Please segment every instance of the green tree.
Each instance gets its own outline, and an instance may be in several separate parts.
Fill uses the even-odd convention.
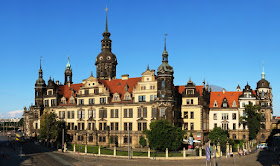
[[[243,117],[243,119],[245,119],[247,125],[249,130],[249,140],[255,139],[259,131],[261,126],[261,122],[262,118],[261,113],[258,113],[258,110],[260,110],[260,106],[254,106],[252,102],[248,102],[250,103],[247,105],[245,105],[245,109],[246,117]]]
[[[171,124],[166,120],[159,120],[152,122],[150,125],[150,130],[146,130],[142,133],[146,134],[149,142],[149,146],[153,149],[163,151],[167,148],[170,150],[177,150],[181,147],[183,138],[184,138],[185,131],[183,131],[180,127],[176,127]]]
[[[41,116],[40,121],[40,138],[43,139],[47,140],[48,143],[51,140],[55,140],[61,142],[62,134],[62,130],[63,128],[66,129],[65,122],[63,121],[57,121],[56,118],[56,114],[52,112],[48,113],[46,112]],[[65,132],[64,130],[65,136],[67,131],[65,130]],[[65,139],[67,138],[65,137],[64,137]]]
[[[140,136],[139,143],[142,147],[145,147],[147,145],[146,140],[143,136]]]
[[[209,139],[211,140],[212,144],[213,142],[217,143],[219,139],[219,141],[222,145],[223,144],[227,142],[227,139],[229,135],[227,131],[225,130],[223,130],[219,127],[215,127],[209,134]]]
[[[18,126],[23,126],[24,119],[22,117],[18,123]]]

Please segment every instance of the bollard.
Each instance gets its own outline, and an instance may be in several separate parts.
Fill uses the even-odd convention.
[[[227,141],[226,146],[226,158],[228,156],[229,152],[229,143]]]
[[[101,147],[99,146],[98,152],[98,156],[100,156],[101,152]]]
[[[85,145],[85,154],[87,154],[87,145]]]
[[[199,150],[199,155],[201,159],[202,157],[202,147],[200,145]]]
[[[114,157],[116,157],[116,146],[114,146]]]
[[[166,148],[166,158],[168,158],[168,148]]]
[[[230,153],[232,153],[232,145],[230,145]]]
[[[64,142],[64,150],[62,151],[66,152],[67,146],[66,142],[65,144]]]
[[[74,143],[73,151],[76,152],[76,145]]]
[[[183,149],[183,158],[186,158],[186,154],[185,147]]]
[[[148,158],[150,158],[150,148],[148,148]]]
[[[240,150],[240,147],[238,143],[237,145],[237,150],[238,154]]]

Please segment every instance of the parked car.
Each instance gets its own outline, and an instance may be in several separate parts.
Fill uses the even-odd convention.
[[[268,149],[267,143],[260,143],[262,144],[258,144],[257,147],[259,149]]]

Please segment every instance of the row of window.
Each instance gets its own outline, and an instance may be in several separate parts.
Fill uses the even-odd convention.
[[[228,113],[222,113],[222,115],[221,119],[224,120],[228,120],[229,118]],[[236,113],[232,113],[232,120],[236,120],[237,116],[237,114]],[[217,120],[217,113],[214,113],[213,116],[213,120]]]
[[[132,137],[130,136],[128,140],[128,137],[129,136],[124,136],[123,139],[123,143],[128,143],[128,141],[131,143],[132,143]],[[98,139],[99,142],[106,142],[106,136],[99,136]],[[84,137],[83,135],[79,136],[81,135],[77,136],[77,140],[80,141],[84,141]],[[110,136],[114,139],[112,139],[114,143],[118,142],[118,136]],[[88,139],[89,142],[93,142],[93,136],[89,136]]]
[[[137,117],[140,118],[147,118],[147,107],[139,107],[137,111]],[[127,109],[124,109],[123,116],[125,118],[133,118],[133,109],[131,108]],[[119,118],[119,109],[111,109],[110,112],[110,118]],[[99,112],[99,118],[107,118],[107,110],[105,109],[100,109]],[[80,119],[84,119],[85,117],[85,110],[78,110],[77,113],[77,118]],[[96,110],[88,110],[88,118],[96,118]],[[74,119],[75,117],[75,112],[73,111],[67,111],[67,118],[70,119]],[[65,119],[65,111],[59,111],[59,118],[61,119]],[[152,108],[152,118],[156,118],[156,108]],[[161,112],[162,117],[166,116],[165,115],[165,109],[163,108]]]
[[[56,99],[51,99],[51,106],[56,106],[57,104],[56,103]],[[45,100],[45,106],[48,107],[49,105],[49,100]]]
[[[222,129],[224,130],[228,130],[229,128],[229,124],[227,123],[222,123]],[[232,126],[232,130],[236,130],[237,128],[236,123],[233,123]],[[246,129],[246,125],[244,123],[243,125],[243,129],[245,130]],[[217,127],[218,127],[216,122],[215,124],[214,122],[214,128]]]
[[[106,104],[106,97],[101,97],[100,100],[100,104]],[[90,98],[89,100],[89,104],[95,104],[95,99],[94,98]],[[79,99],[79,105],[84,105],[84,99]]]
[[[141,102],[146,102],[146,96],[144,95],[140,95],[142,96],[138,96],[138,101]],[[157,95],[150,95],[150,101],[154,101],[157,97]]]
[[[118,131],[119,129],[119,123],[117,122],[112,122],[108,127],[106,122],[103,123],[99,123],[99,130],[107,130],[109,129],[113,131]],[[69,130],[85,130],[85,123],[78,123],[77,127],[76,125],[75,127],[74,123],[68,123],[68,126],[67,126]],[[131,122],[125,122],[124,125],[123,129],[124,131],[128,131],[128,130],[132,131],[133,123]],[[145,122],[138,122],[138,131],[142,131],[147,129],[147,123]],[[95,130],[95,123],[88,123],[87,130]]]
[[[184,114],[184,119],[188,119],[189,117],[188,111],[185,111]],[[190,113],[190,119],[194,119],[194,112],[192,110]]]
[[[141,90],[146,90],[146,86],[141,86]],[[155,86],[150,86],[151,91],[152,90],[155,90]]]
[[[194,130],[194,123],[192,123],[194,122],[190,123],[190,127],[188,126],[188,122],[187,122],[185,123],[184,124],[184,130]]]

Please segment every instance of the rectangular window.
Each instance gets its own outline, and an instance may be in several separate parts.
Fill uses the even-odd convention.
[[[128,136],[124,136],[124,140],[123,138],[124,142],[124,143],[128,143]],[[132,140],[130,135],[129,140],[129,142],[132,143]]]
[[[233,123],[233,130],[236,130],[236,123]]]
[[[213,115],[213,120],[217,120],[217,114],[215,112]]]
[[[147,123],[145,121],[143,124],[143,130],[146,130],[147,128]]]
[[[94,94],[98,94],[99,93],[99,89],[97,88],[94,89]]]
[[[45,100],[45,106],[48,107],[49,107],[49,100]]]
[[[103,109],[99,110],[99,118],[107,118],[107,110],[101,110]]]
[[[139,102],[145,102],[146,100],[145,99],[145,95],[141,96],[139,96]]]
[[[191,104],[190,103],[190,99],[187,99],[187,105]]]
[[[129,109],[129,118],[133,118],[133,109]]]
[[[235,120],[236,120],[236,113],[232,113],[232,119]]]
[[[84,91],[87,96],[89,94],[89,90],[86,90]]]
[[[78,123],[78,130],[81,130],[81,125],[82,124]]]
[[[72,125],[71,128],[73,131],[75,129],[74,124],[75,123],[70,124]]]
[[[184,114],[184,118],[187,119],[188,119],[188,111],[185,111]]]
[[[106,97],[101,97],[100,100],[100,104],[106,104]]]
[[[152,95],[150,95],[150,101],[153,101],[154,100],[154,96]]]
[[[143,109],[143,118],[147,118],[147,108],[145,106]]]
[[[88,123],[88,130],[91,130],[91,123]]]
[[[138,123],[138,131],[141,131],[142,129],[142,123]]]
[[[114,109],[111,109],[111,118],[114,118]]]
[[[71,111],[72,116],[71,117],[73,120],[75,118],[74,113],[75,115],[74,111]]]
[[[88,118],[92,118],[92,110],[88,110]]]
[[[85,110],[80,111],[82,112],[82,119],[86,118],[85,117]]]
[[[132,123],[129,123],[129,130],[132,131]]]
[[[92,123],[92,130],[95,130],[95,123]]]
[[[118,123],[119,122],[115,123],[115,130],[118,131],[119,126],[118,128]]]
[[[95,118],[96,118],[96,110],[92,110],[92,117]]]
[[[80,120],[81,116],[81,111],[78,111],[78,117]]]
[[[127,118],[127,109],[124,109],[124,118]]]
[[[156,108],[152,108],[152,118],[156,118]]]
[[[103,123],[103,126],[104,130],[107,130],[107,123]]]
[[[92,99],[89,99],[89,104],[94,104],[95,101],[94,98],[90,98]]]
[[[190,123],[190,129],[193,130],[194,130],[194,123]]]
[[[111,123],[111,130],[114,130],[114,123]]]
[[[138,118],[142,117],[141,116],[141,108],[138,108]]]
[[[190,112],[190,119],[194,119],[194,112]]]
[[[70,119],[71,117],[71,111],[67,111],[67,118]]]
[[[51,99],[51,106],[56,106],[56,100],[55,99]]]
[[[118,109],[115,109],[115,118],[117,118],[119,117],[118,114],[119,116]]]
[[[161,115],[159,116],[164,117],[165,117],[165,108],[160,108],[160,111]]]
[[[103,129],[102,126],[104,124],[100,123],[99,124],[99,130],[102,130]]]
[[[191,104],[193,104],[193,99],[191,99]]]
[[[79,105],[83,105],[84,103],[84,99],[79,99]]]
[[[124,123],[124,130],[127,131],[127,123]]]
[[[184,130],[188,130],[188,123],[184,123]]]
[[[83,122],[82,125],[82,130],[84,130],[84,126],[85,127]]]
[[[217,123],[214,123],[214,128],[218,127],[217,126]]]
[[[222,120],[228,120],[228,113],[222,113]]]

